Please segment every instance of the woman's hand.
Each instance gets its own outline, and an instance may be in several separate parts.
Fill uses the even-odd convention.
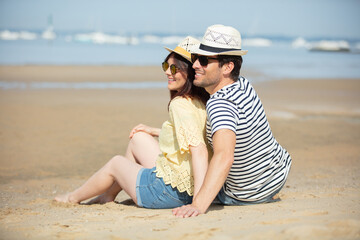
[[[131,138],[133,137],[135,133],[140,132],[144,132],[150,134],[152,136],[158,137],[160,132],[160,129],[158,128],[149,127],[149,126],[143,124],[139,124],[132,129],[130,133],[129,138]]]

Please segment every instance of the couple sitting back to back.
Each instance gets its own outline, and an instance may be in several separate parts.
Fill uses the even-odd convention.
[[[191,37],[187,37],[174,49],[165,48],[170,52],[161,65],[168,79],[168,88],[170,92],[170,102],[168,107],[169,119],[163,123],[161,129],[151,127],[141,124],[133,128],[130,133],[130,140],[124,156],[115,156],[87,180],[83,185],[72,192],[56,197],[55,200],[61,202],[78,203],[91,198],[88,204],[113,202],[118,194],[123,189],[139,207],[152,208],[171,208],[174,215],[180,217],[192,217],[206,212],[212,202],[216,199],[217,203],[227,205],[249,205],[276,201],[275,196],[283,187],[290,171],[291,158],[287,151],[277,142],[272,133],[261,102],[254,89],[247,79],[239,75],[243,58],[247,51],[241,49],[241,36],[237,30],[228,26],[215,25],[208,27],[201,42]]]

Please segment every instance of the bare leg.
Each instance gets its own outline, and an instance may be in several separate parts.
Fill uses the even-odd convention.
[[[103,204],[114,201],[118,194],[122,189],[121,188],[117,182],[114,182],[112,186],[104,193],[94,198],[85,204],[90,204],[88,205],[95,204]]]
[[[158,141],[154,139],[154,137],[147,133],[143,132],[137,132],[129,142],[129,144],[126,151],[125,157],[133,160],[144,167],[145,168],[151,168],[155,166],[155,163],[158,156],[161,152],[160,150]]]
[[[158,141],[154,139],[154,137],[144,132],[137,132],[129,142],[126,152],[125,157],[139,164],[145,168],[150,168],[154,167],[158,155],[161,154]],[[97,203],[102,204],[114,201],[117,195],[122,189],[117,182],[114,182],[112,186],[104,193],[95,198],[88,202],[88,204],[93,204]]]
[[[82,201],[90,198],[96,196],[105,192],[116,182],[120,188],[126,191],[136,204],[137,201],[136,196],[136,181],[139,170],[143,167],[138,164],[121,156],[115,156],[103,167],[99,170],[92,176],[79,188],[72,192],[65,195],[59,196],[54,199],[60,202],[79,203]]]

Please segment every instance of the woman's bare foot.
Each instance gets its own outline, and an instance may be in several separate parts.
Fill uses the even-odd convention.
[[[116,196],[115,197],[111,195],[105,193],[103,194],[102,194],[93,199],[86,203],[87,204],[89,205],[94,204],[104,204],[109,202],[113,202],[115,200]]]
[[[67,194],[56,196],[54,199],[55,201],[65,203],[80,203],[78,202],[77,202],[72,199],[71,198],[71,193],[67,193]]]

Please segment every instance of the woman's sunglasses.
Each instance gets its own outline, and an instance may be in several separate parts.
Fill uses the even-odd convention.
[[[218,60],[218,58],[214,57],[210,57],[201,55],[191,54],[191,59],[193,64],[196,60],[199,60],[200,65],[205,67],[206,66],[208,65],[209,61],[209,59],[212,60],[210,59],[214,60]]]
[[[162,65],[163,71],[166,72],[168,68],[170,67],[170,71],[172,75],[176,74],[178,67],[175,66],[177,65],[172,64],[169,66],[169,63],[167,62],[163,62]]]

